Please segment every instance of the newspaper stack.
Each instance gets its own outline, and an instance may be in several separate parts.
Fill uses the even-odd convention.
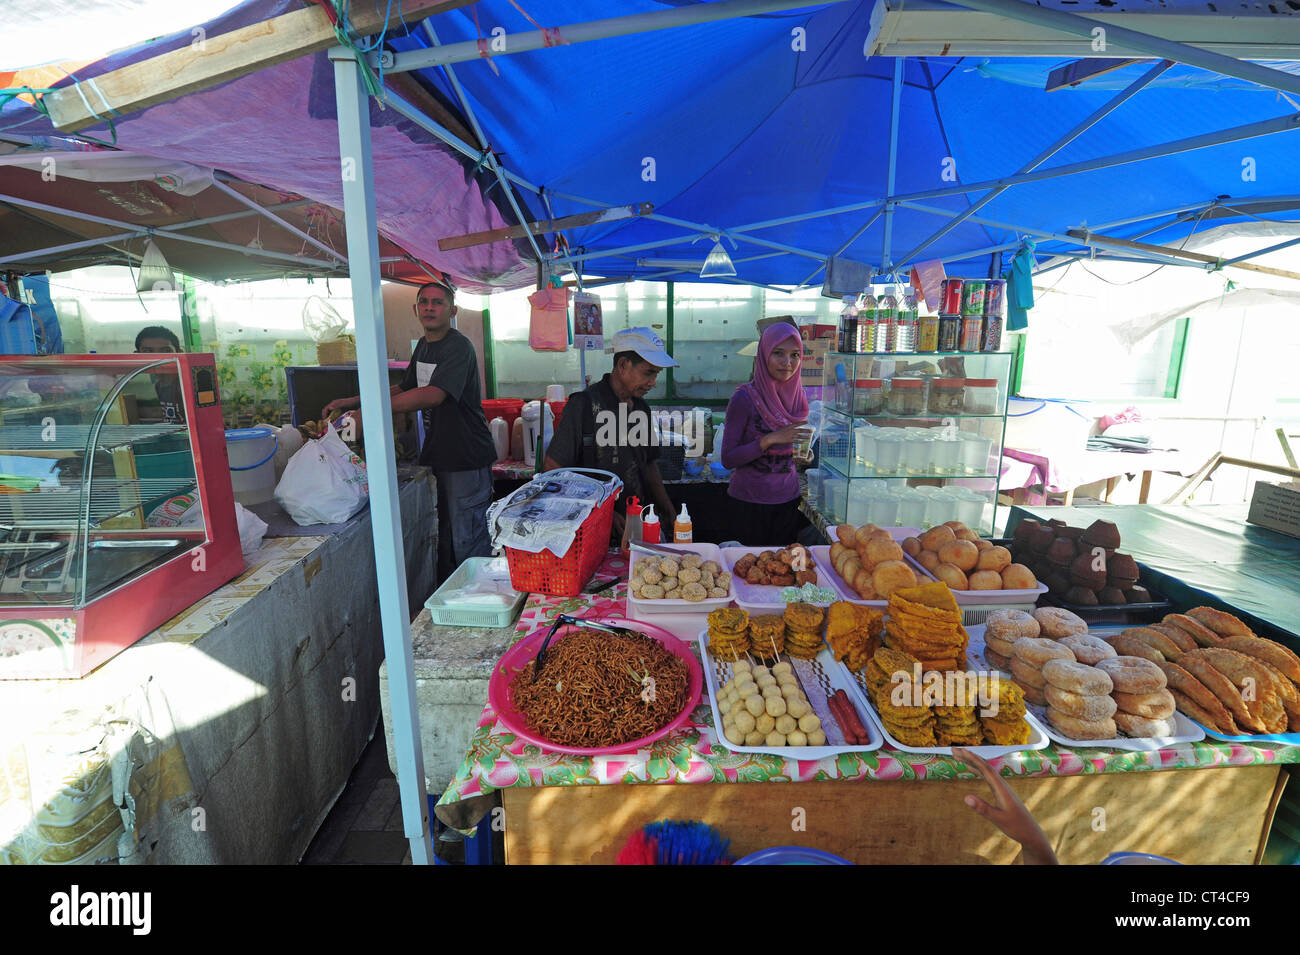
[[[580,527],[593,510],[621,488],[621,480],[611,475],[607,482],[570,471],[556,471],[540,475],[507,497],[492,504],[487,514],[494,546],[508,547],[530,553],[540,553],[545,549],[560,558],[567,553]]]

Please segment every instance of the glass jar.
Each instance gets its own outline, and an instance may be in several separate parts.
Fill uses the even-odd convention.
[[[864,416],[881,414],[885,407],[885,396],[882,379],[862,378],[856,380],[853,399],[853,414]]]
[[[931,381],[927,405],[929,414],[940,415],[954,415],[963,413],[965,406],[965,378],[936,378]]]
[[[992,415],[998,413],[998,387],[999,383],[997,379],[965,379],[965,413],[979,415]]]
[[[905,378],[895,377],[890,380],[890,389],[887,400],[889,414],[904,416],[925,414],[923,379],[917,378]]]

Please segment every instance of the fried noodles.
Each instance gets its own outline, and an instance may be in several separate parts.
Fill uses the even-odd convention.
[[[539,680],[533,681],[534,661],[527,664],[512,680],[510,695],[513,706],[523,717],[529,730],[549,741],[564,746],[597,748],[622,744],[645,737],[664,727],[681,712],[687,701],[690,674],[684,662],[647,636],[625,637],[582,628],[557,638],[548,650]]]

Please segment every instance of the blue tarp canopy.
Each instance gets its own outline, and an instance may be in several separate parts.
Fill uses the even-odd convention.
[[[952,275],[987,275],[992,250],[1014,251],[1024,236],[1035,236],[1040,255],[1084,250],[1068,229],[1175,246],[1195,230],[1256,217],[1284,219],[1300,205],[1299,138],[1285,130],[1194,149],[1164,147],[1196,137],[1298,116],[1294,98],[1260,84],[1175,64],[1040,165],[1040,172],[1151,148],[1156,156],[1014,185],[923,249],[917,248],[988,190],[973,185],[1012,175],[1157,64],[1141,61],[1051,93],[1044,90],[1050,71],[1079,57],[868,57],[876,4],[859,0],[556,46],[457,63],[453,69],[466,101],[443,66],[415,71],[427,90],[481,125],[483,137],[506,170],[525,182],[516,189],[527,218],[542,219],[649,201],[654,215],[569,229],[564,236],[587,274],[624,278],[692,278],[719,233],[737,266],[737,281],[770,284],[821,283],[819,267],[832,254],[877,268],[942,257]],[[298,60],[116,121],[118,142],[161,157],[231,169],[255,181],[339,204],[326,161],[337,145],[322,119],[334,119],[324,53],[305,74]],[[376,138],[376,182],[382,226],[394,241],[477,288],[520,287],[535,278],[524,241],[492,243],[441,257],[435,241],[515,219],[486,169],[457,197],[447,192],[449,176],[417,184],[404,166],[398,183],[385,178],[383,142]],[[479,39],[490,52],[524,31],[596,20],[693,6],[686,0],[481,0],[427,20],[441,45]],[[1038,6],[1083,12],[1194,13],[1221,22],[1224,37],[1268,20],[1295,45],[1300,18],[1288,7],[1209,14],[1205,2],[1128,0],[1091,5],[1044,0]],[[45,118],[15,101],[0,111],[0,126],[29,135],[54,132]],[[430,30],[394,18],[385,40],[397,52],[434,46]],[[887,190],[894,72],[902,64],[895,187]],[[241,4],[228,22],[241,23],[290,8],[272,0]],[[148,54],[139,48],[77,70],[82,79]],[[393,127],[421,148],[453,153],[404,121]],[[377,130],[401,119],[375,107],[370,117]],[[1296,78],[1297,63],[1272,61],[1266,65]],[[187,32],[150,48],[187,44]],[[306,82],[313,92],[296,100],[288,93]],[[1103,246],[1103,256],[1142,254]],[[301,110],[301,128],[291,124],[287,110]],[[888,195],[902,203],[879,215]],[[404,208],[402,192],[421,199]],[[230,110],[236,95],[249,109]],[[287,129],[299,147],[284,146]],[[538,241],[553,250],[554,235]]]

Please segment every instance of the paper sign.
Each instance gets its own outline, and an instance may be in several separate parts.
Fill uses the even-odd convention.
[[[603,333],[603,320],[601,299],[593,293],[580,292],[575,294],[573,299],[574,315],[574,344],[576,348],[584,350],[604,350]]]

